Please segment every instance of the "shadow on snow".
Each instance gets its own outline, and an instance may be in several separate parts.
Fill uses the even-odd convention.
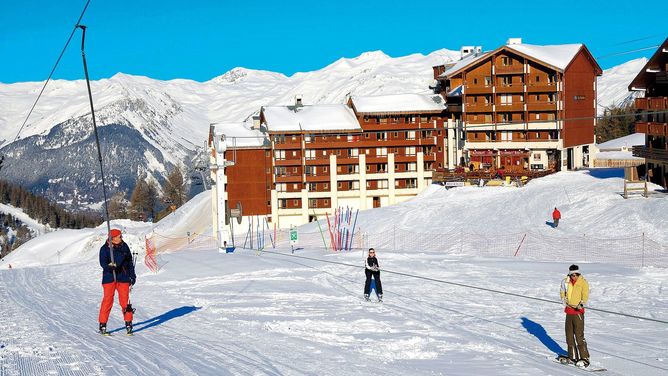
[[[526,329],[529,334],[531,334],[541,341],[542,344],[547,347],[550,351],[554,352],[557,356],[567,354],[567,351],[563,349],[560,345],[549,336],[543,326],[525,317],[522,317],[522,326]]]
[[[159,315],[141,322],[134,323],[133,328],[133,332],[138,332],[160,325],[169,320],[183,316],[184,316],[200,309],[202,307],[188,306],[181,306],[183,307],[176,308]],[[121,327],[109,332],[111,333],[123,330],[125,329],[125,327]]]

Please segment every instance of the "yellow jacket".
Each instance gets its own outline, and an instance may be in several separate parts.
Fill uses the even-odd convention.
[[[560,291],[560,296],[562,301],[569,306],[574,307],[581,303],[586,306],[589,296],[589,287],[588,283],[585,278],[581,275],[573,285],[570,281],[570,277],[568,276],[562,281]]]

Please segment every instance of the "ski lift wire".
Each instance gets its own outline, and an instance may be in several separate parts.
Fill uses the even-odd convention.
[[[74,35],[88,7],[90,0],[87,1],[71,33],[59,55],[47,79],[41,89],[35,101],[29,111],[26,117],[12,142],[16,141],[19,137],[22,130],[25,126],[34,109],[39,101],[46,87],[53,75],[66,50]]]
[[[385,273],[408,277],[434,282],[483,291],[526,299],[555,304],[563,305],[563,302],[542,298],[488,288],[467,284],[428,277],[412,274],[384,269],[383,272]],[[320,262],[340,265],[358,268],[364,268],[364,266],[355,265],[336,261],[326,260],[310,257],[283,253],[272,251],[263,250],[262,253],[266,253],[283,256],[293,257]],[[621,316],[660,323],[668,325],[668,321],[654,318],[634,315],[602,309],[591,307],[586,307],[587,310],[605,313],[613,315]]]

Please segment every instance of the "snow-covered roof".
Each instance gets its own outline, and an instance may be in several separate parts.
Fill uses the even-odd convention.
[[[456,62],[451,66],[446,69],[445,72],[438,76],[445,78],[467,66],[468,66],[488,56],[490,52],[486,52],[477,55],[473,54],[467,56],[460,60]]]
[[[583,44],[544,45],[546,46],[526,44],[512,44],[504,46],[508,49],[514,50],[520,53],[557,68],[563,71],[573,59],[583,46]]]
[[[634,133],[629,135],[618,138],[596,145],[599,150],[618,149],[625,148],[629,148],[633,146],[641,145],[645,144],[645,133]]]
[[[563,71],[570,63],[584,45],[580,44],[547,45],[543,46],[539,45],[523,44],[509,44],[501,47],[494,51],[480,54],[476,56],[470,55],[460,60],[450,67],[442,74],[438,77],[446,78],[453,74],[458,72],[464,68],[473,64],[483,59],[504,48],[519,53]]]
[[[399,94],[397,95],[367,96],[356,96],[352,97],[352,102],[357,113],[404,113],[441,112],[446,109],[445,101],[439,94]]]
[[[631,151],[606,151],[602,152],[596,153],[595,159],[600,160],[644,160],[644,158],[633,156]]]
[[[457,97],[462,95],[463,93],[463,85],[459,85],[452,90],[446,94],[449,97]]]
[[[225,135],[226,144],[228,148],[244,148],[261,147],[269,144],[269,140],[263,132],[255,129],[251,129],[244,123],[218,123],[213,125],[215,128],[215,135]]]
[[[319,105],[296,106],[266,106],[262,108],[265,123],[268,132],[335,131],[362,131],[360,125],[351,108],[344,104],[317,104]]]

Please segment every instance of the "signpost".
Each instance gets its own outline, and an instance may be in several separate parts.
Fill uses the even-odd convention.
[[[292,252],[294,255],[294,247],[298,242],[298,232],[295,228],[291,228],[289,233],[290,235],[290,243]]]

